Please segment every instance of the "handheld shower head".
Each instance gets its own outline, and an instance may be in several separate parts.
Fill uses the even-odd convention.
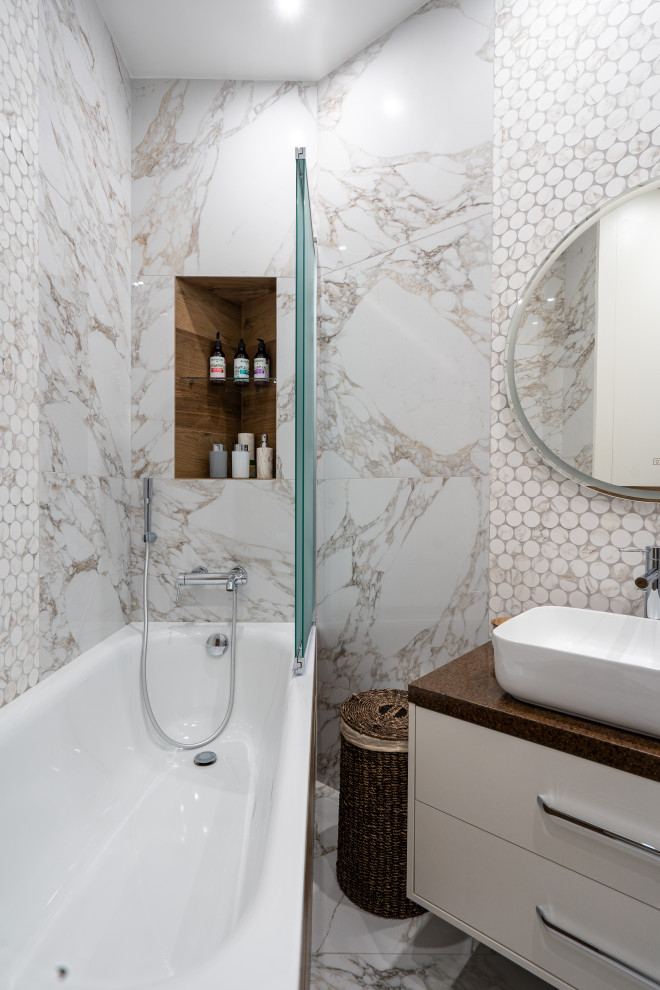
[[[151,530],[152,516],[153,482],[153,478],[143,478],[144,523],[144,527],[143,542],[155,542],[157,538],[156,534]]]

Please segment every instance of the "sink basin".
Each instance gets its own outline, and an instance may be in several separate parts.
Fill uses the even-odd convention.
[[[660,738],[660,621],[566,607],[540,606],[516,616],[493,631],[496,679],[502,688],[519,700]]]

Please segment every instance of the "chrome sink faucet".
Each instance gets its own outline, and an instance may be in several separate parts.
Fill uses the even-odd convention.
[[[644,551],[635,547],[626,548],[621,552],[645,552],[645,572],[634,580],[636,587],[645,591],[645,617],[660,620],[660,545],[651,545],[646,547]]]

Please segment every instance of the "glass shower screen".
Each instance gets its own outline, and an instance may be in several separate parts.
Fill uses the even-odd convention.
[[[313,233],[305,153],[305,149],[299,147],[296,151],[296,375],[295,408],[296,461],[295,482],[295,648],[297,657],[303,658],[314,616],[316,603],[316,274],[316,249]]]

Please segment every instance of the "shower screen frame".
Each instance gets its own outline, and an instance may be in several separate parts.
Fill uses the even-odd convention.
[[[315,620],[316,598],[316,322],[317,270],[316,245],[313,230],[305,148],[296,148],[296,307],[295,452],[295,657],[303,659],[311,628]]]

